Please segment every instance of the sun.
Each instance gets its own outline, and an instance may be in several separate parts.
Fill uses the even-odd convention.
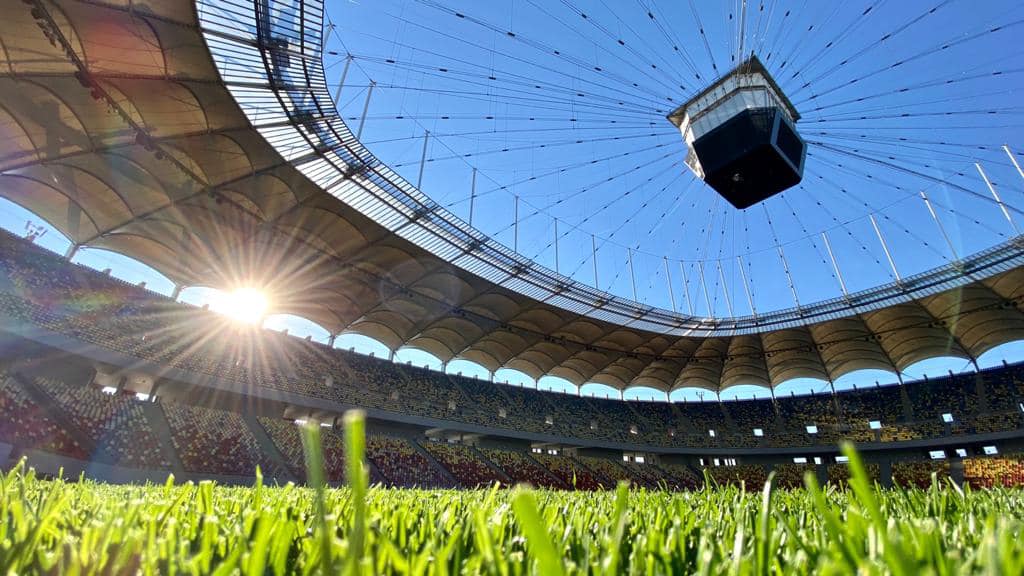
[[[266,296],[258,289],[250,288],[239,288],[230,293],[224,292],[213,307],[219,312],[239,322],[247,324],[257,324],[263,319],[268,303]]]

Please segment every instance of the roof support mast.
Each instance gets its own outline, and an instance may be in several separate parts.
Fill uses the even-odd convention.
[[[559,238],[558,231],[558,218],[553,219],[554,223],[554,246],[555,268],[555,273],[560,273],[559,258],[559,249],[558,242]]]
[[[422,153],[417,182],[417,189],[422,189],[422,182],[429,142],[429,130],[425,130]]]
[[[364,107],[357,130],[356,135],[357,140],[361,140],[362,134],[372,95],[376,82],[371,79],[368,89],[366,98],[364,102]]]
[[[981,176],[993,197],[996,201],[1010,225],[1013,231],[1015,237],[1020,235],[1020,231],[1011,216],[1005,205],[1002,201],[998,193],[979,163],[975,163],[975,167]],[[1017,170],[1020,170],[1019,165]]]
[[[700,282],[707,306],[708,315],[712,320],[715,317],[713,308],[706,285],[704,273],[703,262],[698,260],[698,270],[700,277]]]
[[[334,99],[336,106],[341,106],[340,98],[353,57],[351,54],[347,54],[344,66],[335,92]],[[332,28],[333,24],[331,24]]]
[[[1010,150],[1007,145],[1001,146],[1015,167],[1022,179],[1024,179],[1024,172],[1016,159]]]
[[[592,254],[593,263],[594,279],[594,287],[600,290],[599,282],[598,278],[598,264],[597,255],[596,240],[594,234],[591,234]]]
[[[684,262],[680,260],[679,264],[684,292],[684,296],[686,300],[688,312],[690,316],[694,316],[694,310],[688,287],[688,280],[684,264]]]
[[[848,298],[848,292],[839,267],[826,232],[822,231],[821,235],[823,240],[834,270],[835,274],[840,286],[844,298]]]
[[[731,317],[735,317],[734,313],[733,308],[728,290],[724,273],[721,263],[721,260],[716,261],[716,262],[726,302],[730,318]]]
[[[670,270],[668,262],[667,256],[663,257],[664,262],[668,292],[670,297],[671,308],[674,313],[677,312],[676,302],[675,300]]]
[[[637,293],[635,277],[632,254],[632,249],[629,247],[627,247],[628,264],[629,268],[632,290],[633,297],[633,301],[636,302],[637,300]]]
[[[873,214],[869,214],[869,219],[878,238],[894,275],[897,284],[902,284],[902,279],[889,250],[888,246]]]
[[[932,218],[938,227],[941,234],[942,235],[951,251],[954,261],[958,262],[960,259],[957,251],[953,243],[947,233],[941,221],[938,217],[933,207],[924,191],[920,191],[920,196],[924,202]]]
[[[792,277],[787,259],[786,259],[781,243],[777,247],[778,254],[780,258],[789,286],[792,295],[798,311],[801,307]]]
[[[518,253],[518,235],[519,221],[518,217],[519,209],[519,196],[515,194],[514,199],[513,230],[514,234],[513,241],[513,250]]]
[[[745,273],[744,266],[741,256],[737,255],[736,259],[740,274],[744,290],[751,312],[756,320],[757,315],[752,296]]]
[[[472,226],[473,224],[475,197],[477,169],[475,166],[472,170],[471,188],[471,192],[469,208],[469,225]]]
[[[737,61],[742,61],[745,55],[744,53],[745,49],[745,32],[747,8],[747,0],[741,0],[741,8],[740,12],[738,36],[739,37],[737,57]]]

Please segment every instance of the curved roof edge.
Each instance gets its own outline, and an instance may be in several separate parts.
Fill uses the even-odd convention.
[[[520,255],[472,226],[434,201],[387,166],[362,145],[341,118],[327,88],[322,59],[324,1],[320,0],[196,0],[201,28],[222,79],[254,127],[287,120],[292,130],[264,134],[271,145],[320,188],[372,219],[396,236],[403,238],[462,269],[506,289],[577,314],[658,334],[678,336],[719,336],[754,333],[805,325],[902,303],[970,283],[1024,263],[1024,243],[1017,238],[954,263],[894,282],[848,295],[803,306],[741,317],[713,318],[691,316],[621,298],[564,276]],[[254,84],[266,92],[255,97]]]

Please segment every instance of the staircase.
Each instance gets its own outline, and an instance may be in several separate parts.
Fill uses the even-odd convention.
[[[718,404],[724,419],[727,429],[731,431],[737,429],[735,422],[723,402],[719,401]]]
[[[685,418],[682,412],[678,407],[675,402],[670,403],[670,407],[675,417],[675,421],[678,425],[677,433],[692,434],[696,432],[691,423],[687,418]]]
[[[980,373],[974,375],[974,389],[973,391],[978,402],[976,408],[980,414],[985,414],[989,412],[988,396],[984,377]]]
[[[243,413],[242,417],[251,432],[256,440],[261,450],[265,454],[276,464],[286,477],[285,480],[299,482],[294,476],[286,462],[286,460],[253,414],[249,413]]]
[[[141,405],[150,427],[157,439],[163,452],[171,464],[171,472],[180,478],[185,474],[185,470],[179,458],[173,442],[171,429],[165,417],[162,409],[158,403],[148,402],[143,402]]]
[[[415,439],[409,439],[409,441],[417,452],[422,456],[438,471],[454,486],[458,487],[462,484],[452,475],[450,471],[434,458],[432,454],[428,451]]]
[[[901,401],[903,408],[904,419],[908,422],[913,422],[915,418],[913,407],[905,386],[901,384],[899,389]]]
[[[544,472],[554,485],[570,488],[566,483],[546,466],[535,458],[529,453],[524,453],[527,459],[533,462],[538,468]]]
[[[471,453],[473,454],[482,462],[498,475],[502,482],[510,485],[514,483],[510,477],[499,467],[491,461],[481,452],[474,446],[467,446]]]

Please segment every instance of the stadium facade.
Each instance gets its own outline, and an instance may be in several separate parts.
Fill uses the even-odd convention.
[[[1024,338],[1024,248],[1018,237],[947,266],[828,302],[746,317],[705,319],[653,308],[588,287],[519,256],[438,205],[371,154],[336,114],[321,61],[323,2],[256,0],[117,2],[31,0],[11,3],[1,26],[5,139],[0,150],[0,194],[34,212],[72,240],[71,252],[84,247],[105,248],[137,258],[182,286],[264,286],[278,312],[309,318],[335,334],[358,333],[392,348],[417,347],[443,360],[468,359],[488,369],[513,368],[535,378],[546,375],[621,389],[639,385],[667,392],[684,386],[719,391],[735,384],[775,385],[800,376],[832,381],[855,370],[874,368],[897,372],[923,359],[949,355],[971,360],[1000,344]],[[492,386],[467,379],[428,376],[339,353],[317,364],[274,353],[277,335],[177,332],[179,356],[153,351],[159,318],[193,327],[210,323],[168,301],[117,290],[73,266],[48,261],[14,238],[3,239],[9,250],[4,331],[10,377],[17,379],[25,405],[53,406],[55,426],[75,420],[35,378],[104,384],[166,400],[240,410],[252,418],[283,415],[327,421],[351,405],[365,407],[378,427],[408,435],[470,438],[497,448],[579,449],[603,456],[629,454],[698,468],[701,458],[758,463],[817,457],[834,462],[837,439],[854,438],[885,467],[904,456],[960,447],[974,454],[996,442],[1010,451],[1021,446],[1021,390],[1013,367],[964,382],[956,379],[871,392],[850,404],[899,409],[873,429],[869,413],[843,409],[845,395],[755,402],[743,416],[717,404],[694,407],[578,399]],[[259,448],[273,440],[247,419]],[[172,422],[164,427],[186,472]],[[240,353],[235,345],[252,340],[252,352]],[[902,425],[906,434],[884,435]]]

